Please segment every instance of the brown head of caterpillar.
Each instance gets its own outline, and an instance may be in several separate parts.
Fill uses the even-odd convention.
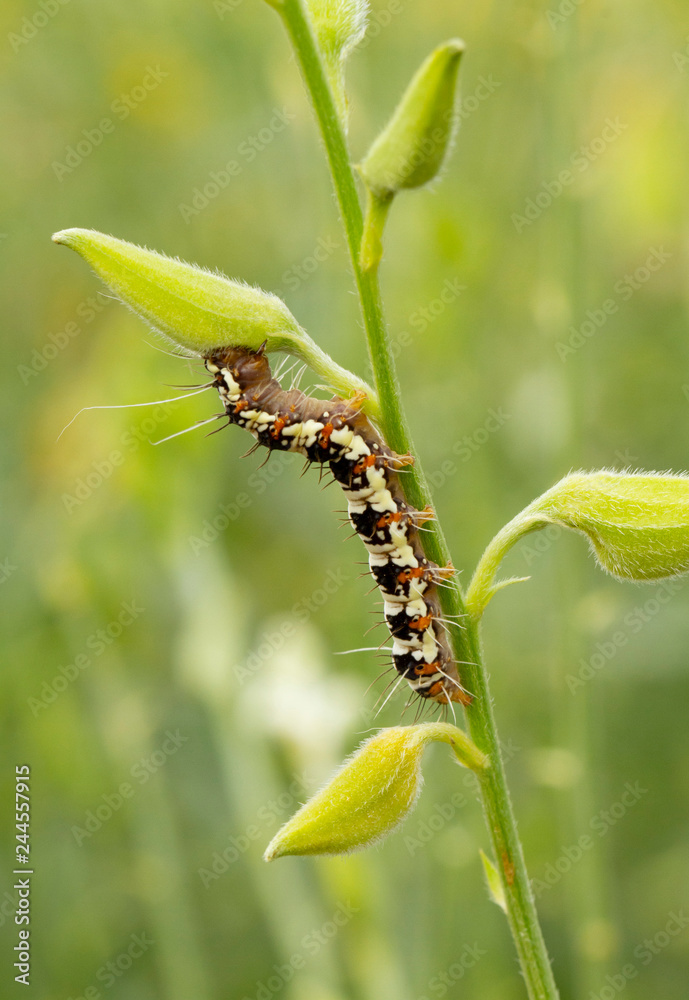
[[[242,387],[242,392],[247,393],[256,387],[265,385],[265,383],[272,380],[272,376],[269,361],[265,353],[266,342],[256,352],[244,348],[238,347],[230,347],[219,351],[206,358],[206,365],[213,374],[215,368],[218,373],[224,370],[229,372],[238,385]]]

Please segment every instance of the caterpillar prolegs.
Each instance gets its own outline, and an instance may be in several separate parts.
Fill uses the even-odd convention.
[[[419,526],[430,514],[416,510],[405,501],[397,471],[411,460],[395,454],[385,443],[360,408],[361,400],[322,400],[308,396],[296,389],[285,390],[272,376],[269,363],[263,351],[254,352],[243,348],[228,348],[205,358],[230,422],[248,430],[264,447],[300,453],[310,462],[327,464],[346,496],[350,521],[368,550],[370,570],[383,597],[385,618],[393,639],[392,658],[397,671],[421,697],[446,705],[450,701],[468,704],[471,699],[462,686],[440,614],[437,585],[453,574],[452,568],[442,569],[425,557],[419,538]]]

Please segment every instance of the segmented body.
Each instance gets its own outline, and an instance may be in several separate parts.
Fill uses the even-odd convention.
[[[406,503],[396,470],[409,462],[391,451],[360,408],[360,401],[320,400],[295,389],[285,390],[272,375],[265,354],[241,348],[230,348],[204,359],[213,378],[230,422],[248,430],[260,444],[271,450],[284,450],[299,453],[312,462],[327,464],[346,495],[350,522],[368,550],[370,570],[383,597],[385,618],[393,638],[392,657],[395,668],[421,697],[443,704],[453,701],[467,704],[471,698],[463,689],[440,616],[437,584],[453,573],[426,559],[418,535],[419,524],[429,516]]]

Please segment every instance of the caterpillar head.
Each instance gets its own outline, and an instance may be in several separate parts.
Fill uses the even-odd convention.
[[[257,352],[241,347],[231,347],[216,355],[213,360],[221,367],[228,368],[239,385],[246,391],[270,381],[272,377],[268,359],[265,354],[265,343]]]

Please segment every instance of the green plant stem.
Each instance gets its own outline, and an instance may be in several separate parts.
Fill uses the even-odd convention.
[[[366,207],[359,259],[359,265],[362,271],[365,272],[378,267],[381,261],[383,252],[383,233],[386,221],[394,196],[391,191],[382,197],[372,190],[367,188]]]
[[[487,605],[497,591],[508,584],[528,578],[511,579],[495,583],[494,578],[504,557],[521,537],[546,526],[549,522],[542,515],[529,513],[528,507],[509,522],[493,537],[480,559],[466,593],[465,600],[467,611],[473,621],[477,625]]]
[[[404,414],[384,316],[377,266],[362,270],[359,257],[363,228],[363,215],[343,128],[303,0],[285,0],[276,8],[281,14],[292,42],[321,131],[344,226],[362,310],[380,408],[380,426],[389,445],[400,454],[412,453],[412,443]],[[491,766],[480,778],[483,807],[506,898],[508,917],[530,1000],[557,1000],[558,996],[537,915],[509,795],[486,673],[483,669],[478,624],[469,618],[465,628],[453,629],[453,643],[464,680],[474,699],[466,714],[472,739],[491,758]],[[406,497],[418,509],[431,505],[431,493],[419,462],[402,475]],[[432,520],[424,533],[423,546],[428,557],[441,566],[450,563],[449,549],[438,520]],[[441,589],[441,604],[446,617],[466,618],[463,596],[457,581]]]

